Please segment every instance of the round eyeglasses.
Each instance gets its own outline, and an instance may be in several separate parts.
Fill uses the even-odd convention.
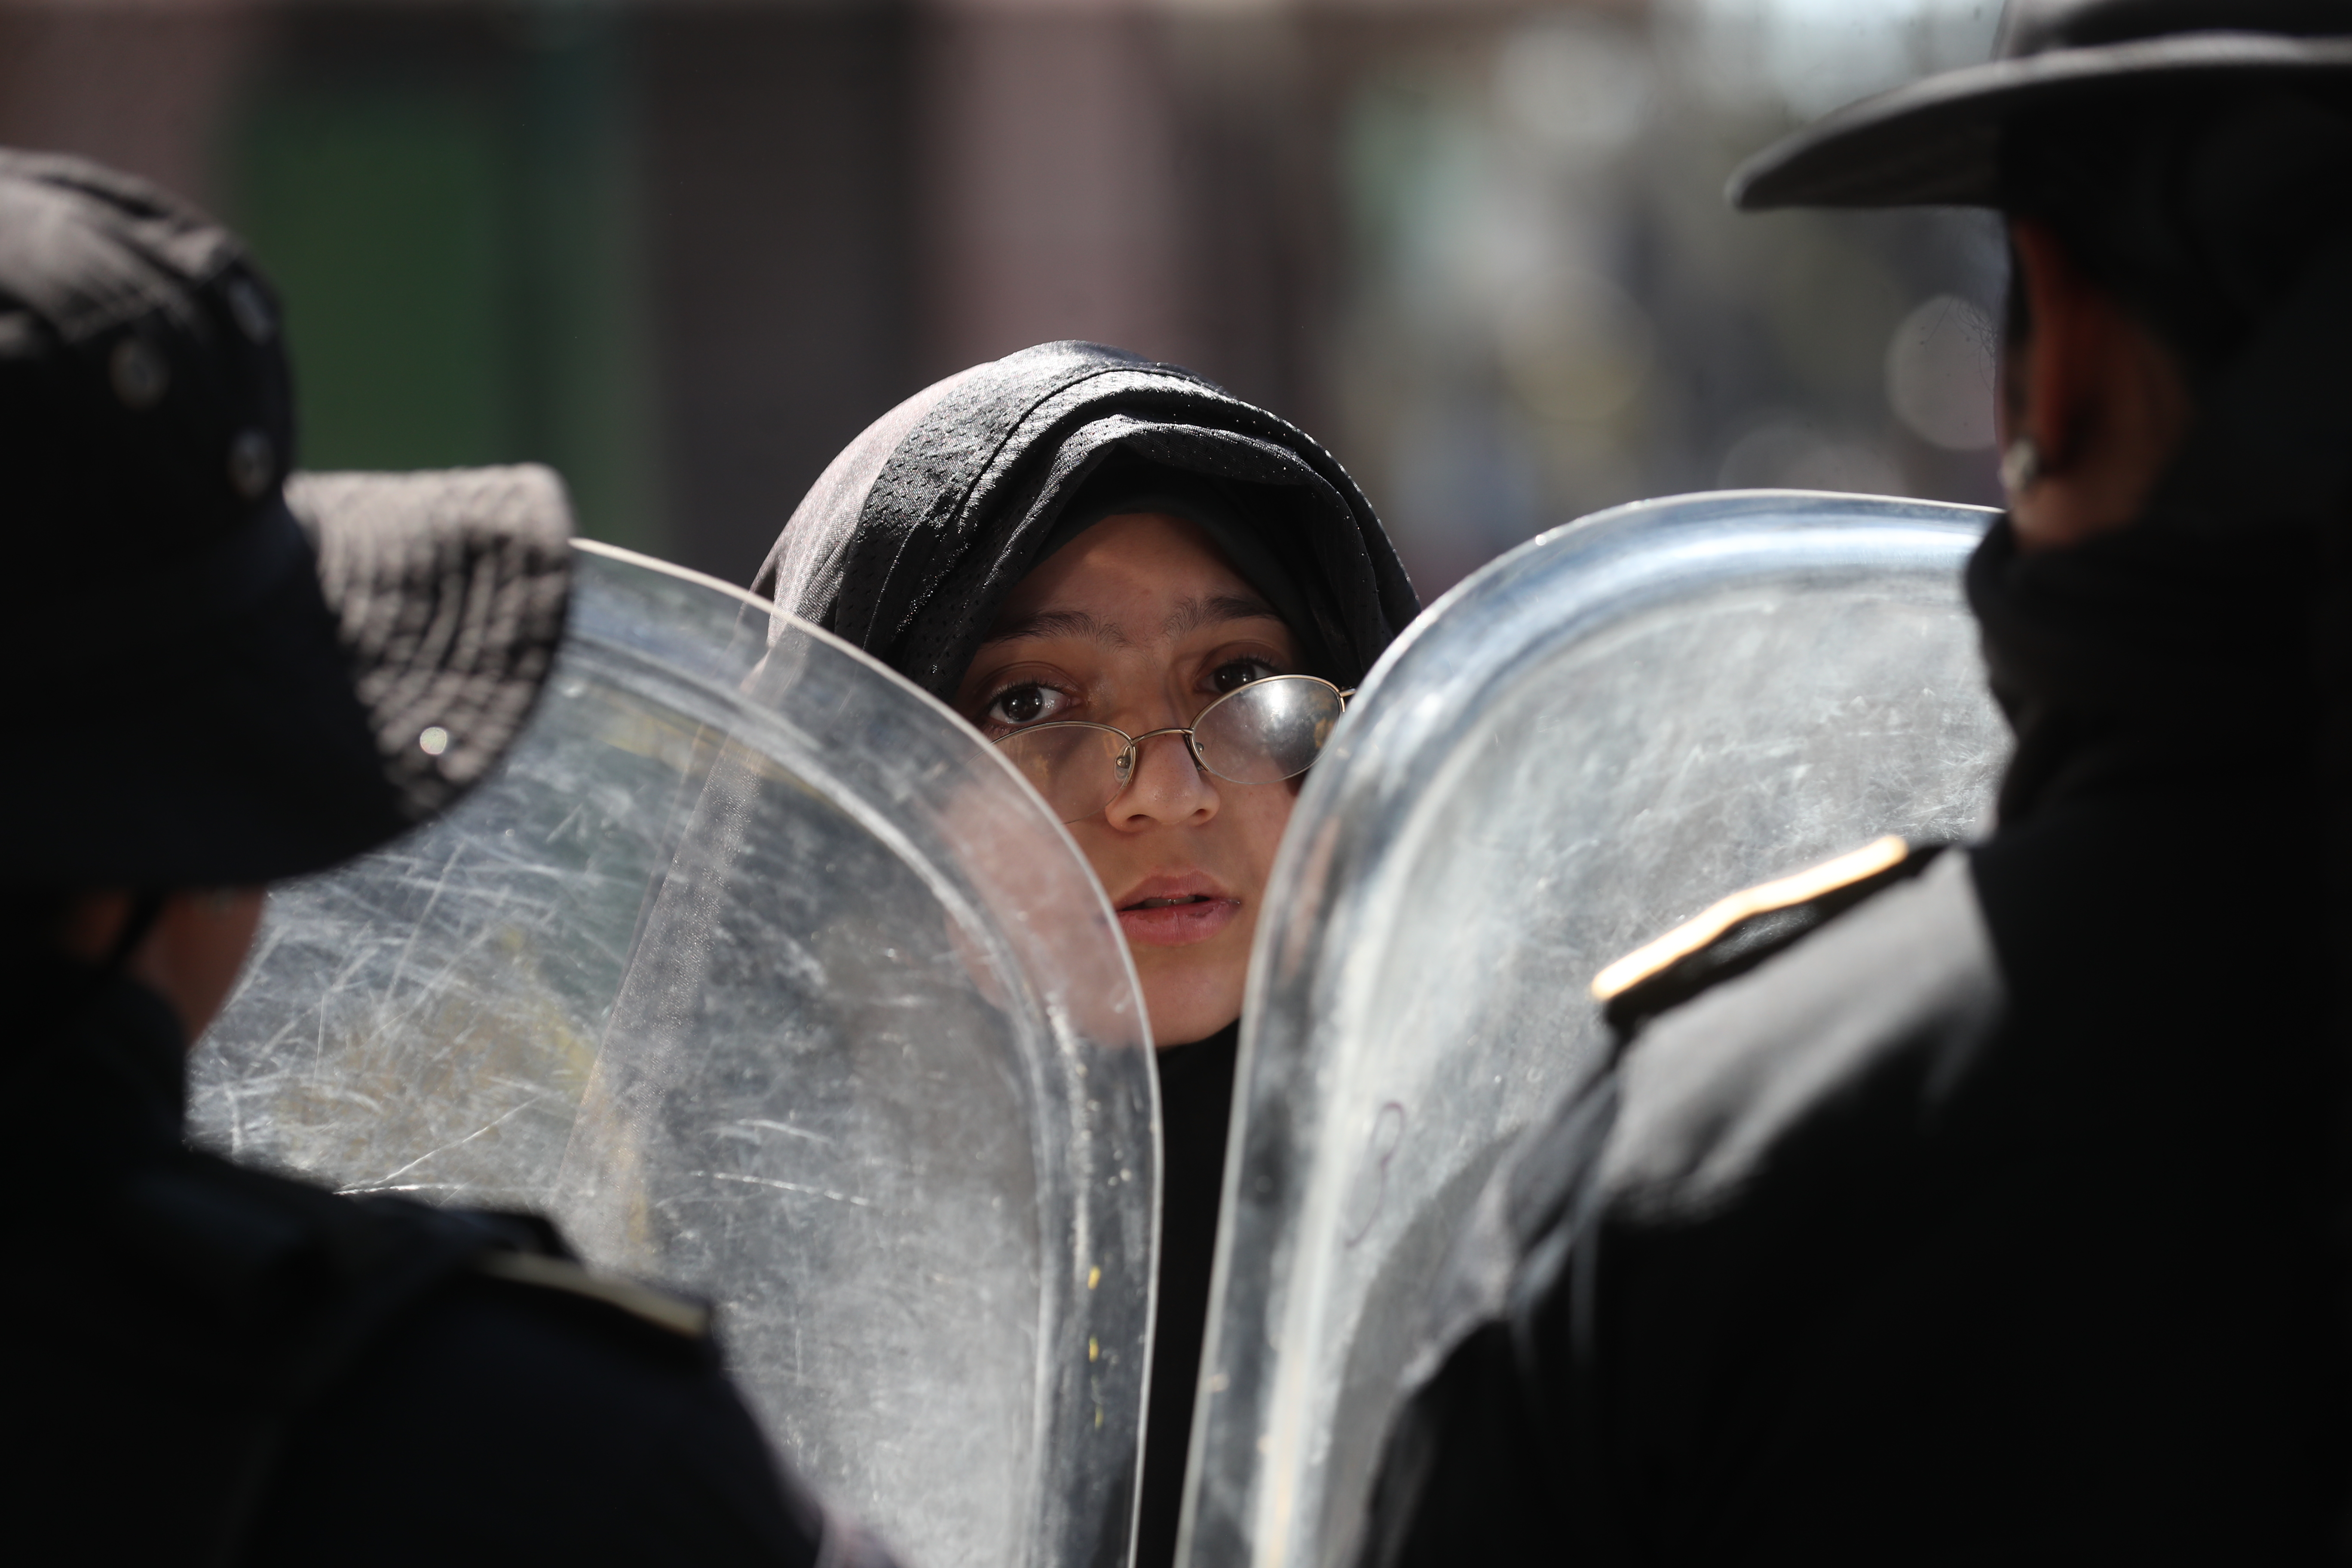
[[[1274,783],[1297,776],[1312,765],[1353,693],[1311,675],[1283,675],[1255,679],[1210,702],[1187,727],[1164,728],[1132,736],[1109,725],[1058,720],[1012,731],[994,742],[1066,824],[1085,820],[1106,809],[1128,787],[1142,742],[1160,735],[1181,735],[1202,770],[1239,784]]]

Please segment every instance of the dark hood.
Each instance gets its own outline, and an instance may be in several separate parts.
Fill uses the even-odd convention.
[[[1138,493],[1174,489],[1205,500],[1254,536],[1300,589],[1311,624],[1297,629],[1326,651],[1328,678],[1352,686],[1419,609],[1419,602],[1371,507],[1341,466],[1307,434],[1189,372],[1097,345],[1070,341],[1037,346],[963,372],[926,389],[881,417],[838,455],[794,511],[752,584],[754,592],[869,652],[940,697],[950,697],[1005,596],[1040,558],[1067,508],[1093,480],[1131,475]]]

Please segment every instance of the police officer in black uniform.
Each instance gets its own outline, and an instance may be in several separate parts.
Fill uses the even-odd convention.
[[[194,1152],[183,1142],[184,1052],[225,999],[257,926],[262,883],[332,866],[445,807],[493,767],[530,710],[562,630],[569,582],[566,504],[545,469],[290,478],[291,405],[276,296],[231,236],[152,186],[74,159],[0,152],[0,507],[7,552],[8,753],[0,772],[0,962],[5,968],[0,1166],[9,1195],[4,1537],[20,1563],[858,1563],[874,1553],[785,1478],[721,1366],[700,1306],[582,1268],[543,1221],[341,1197]]]
[[[1839,111],[1751,163],[1732,186],[1740,206],[1978,204],[2005,215],[2014,263],[1999,396],[2011,503],[1968,568],[1992,688],[2018,734],[1990,837],[1963,847],[1864,855],[1763,911],[1734,902],[1605,973],[1602,993],[1622,1047],[1507,1163],[1479,1204],[1388,1446],[1361,1554],[1364,1563],[2297,1563],[2347,1553],[2346,1040],[2352,617],[2352,8],[2343,0],[2012,0],[1996,58]]]

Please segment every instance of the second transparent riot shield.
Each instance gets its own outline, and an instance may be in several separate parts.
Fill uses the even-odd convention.
[[[583,547],[571,628],[541,709],[502,771],[446,817],[352,865],[273,891],[255,963],[193,1063],[193,1126],[205,1143],[349,1190],[551,1212],[591,1261],[712,1298],[732,1368],[776,1444],[830,1501],[858,1516],[917,1568],[1083,1568],[1125,1562],[1139,1436],[1157,1194],[1149,1042],[1127,946],[1084,860],[1042,804],[972,730],[874,660],[797,621],[770,630],[766,604],[644,560]]]
[[[1990,517],[1978,509],[1816,494],[1744,492],[1635,504],[1548,534],[1492,564],[1442,600],[1385,656],[1316,767],[1277,863],[1254,958],[1237,1111],[1186,1516],[1187,1563],[1318,1568],[1350,1548],[1407,1359],[1454,1233],[1513,1139],[1591,1068],[1607,1042],[1588,984],[1603,966],[1729,894],[1893,833],[1919,840],[1962,837],[1985,817],[2009,736],[1987,694],[1959,586],[1962,564]]]

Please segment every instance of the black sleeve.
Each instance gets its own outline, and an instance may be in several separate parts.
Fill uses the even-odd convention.
[[[253,1539],[252,1563],[365,1565],[573,1561],[604,1563],[775,1564],[814,1568],[827,1525],[823,1510],[784,1473],[708,1342],[675,1337],[603,1305],[488,1279],[460,1277],[416,1311],[290,1431]],[[870,1561],[852,1533],[836,1542],[835,1554]]]
[[[1505,1322],[1488,1322],[1463,1340],[1435,1375],[1416,1389],[1391,1428],[1372,1499],[1358,1568],[1447,1568],[1463,1563],[1500,1564],[1572,1560],[1565,1521],[1557,1517],[1553,1495],[1564,1479],[1547,1472]]]
[[[1496,1171],[1463,1231],[1416,1362],[1433,1367],[1408,1394],[1387,1436],[1356,1555],[1357,1568],[1431,1568],[1459,1563],[1610,1565],[1623,1560],[1601,1482],[1594,1396],[1574,1352],[1578,1302],[1593,1295],[1596,1252],[1600,1157],[1618,1107],[1615,1076],[1608,1073],[1574,1089]]]

